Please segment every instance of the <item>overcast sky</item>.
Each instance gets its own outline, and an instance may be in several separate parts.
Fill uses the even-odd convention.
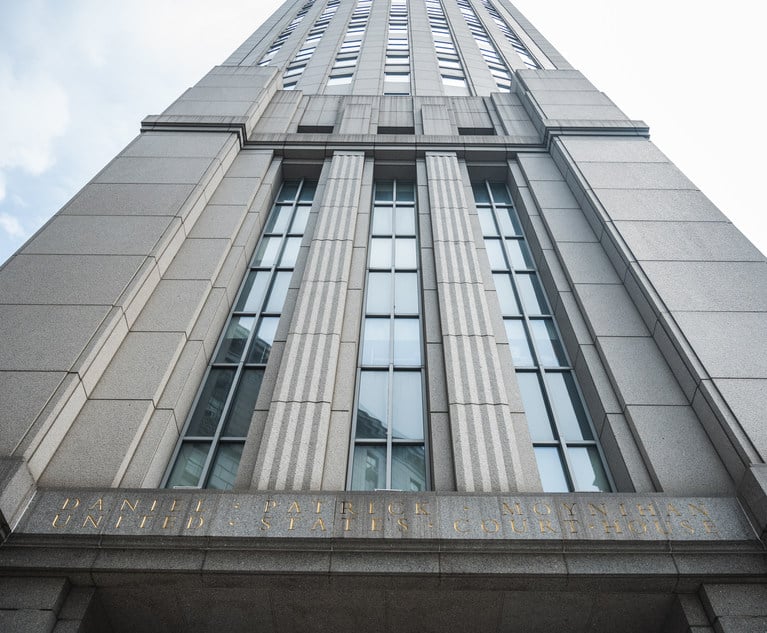
[[[213,66],[223,61],[281,3],[273,0],[71,0],[0,0],[0,262],[4,261],[107,162],[138,133],[141,118],[158,113]],[[631,117],[648,122],[653,140],[735,223],[763,252],[767,252],[767,206],[762,189],[767,177],[765,108],[767,64],[763,31],[767,9],[756,0],[733,0],[720,5],[692,0],[646,0],[640,4],[617,0],[517,0],[516,5],[567,58]]]

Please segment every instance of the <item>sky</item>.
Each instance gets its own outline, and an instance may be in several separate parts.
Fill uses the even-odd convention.
[[[213,66],[222,62],[281,3],[276,0],[105,0],[0,0],[0,263],[6,260],[138,133],[141,119],[150,114],[158,114]],[[767,6],[753,0],[731,0],[724,5],[690,0],[645,0],[640,4],[617,0],[516,0],[515,4],[557,48],[576,67],[632,118],[643,120],[650,125],[651,138],[763,252],[767,252],[767,206],[762,189],[765,180],[767,129],[765,122],[767,51],[762,43]]]

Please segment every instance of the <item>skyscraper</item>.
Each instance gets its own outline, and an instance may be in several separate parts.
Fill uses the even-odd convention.
[[[767,469],[761,393],[767,382],[767,278],[764,258],[651,142],[646,124],[629,119],[577,71],[505,0],[302,0],[287,2],[245,43],[162,113],[143,120],[140,134],[0,270],[0,401],[0,509],[5,540],[0,549],[0,629],[28,631],[244,630],[749,631],[767,628],[764,537],[767,524]]]

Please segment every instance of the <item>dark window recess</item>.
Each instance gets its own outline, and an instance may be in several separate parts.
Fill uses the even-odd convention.
[[[297,131],[299,133],[332,134],[335,127],[327,125],[299,125]]]
[[[459,127],[458,130],[459,135],[495,135],[495,130],[491,127]]]
[[[415,134],[414,127],[410,126],[378,126],[377,131],[378,134]]]

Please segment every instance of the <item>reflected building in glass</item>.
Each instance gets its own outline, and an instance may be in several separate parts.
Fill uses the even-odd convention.
[[[139,135],[0,269],[0,620],[2,631],[426,631],[723,632],[767,630],[765,542],[767,523],[767,455],[761,395],[767,385],[767,276],[764,258],[650,140],[647,124],[629,118],[578,71],[506,0],[287,0],[248,40],[161,113],[144,118]]]

